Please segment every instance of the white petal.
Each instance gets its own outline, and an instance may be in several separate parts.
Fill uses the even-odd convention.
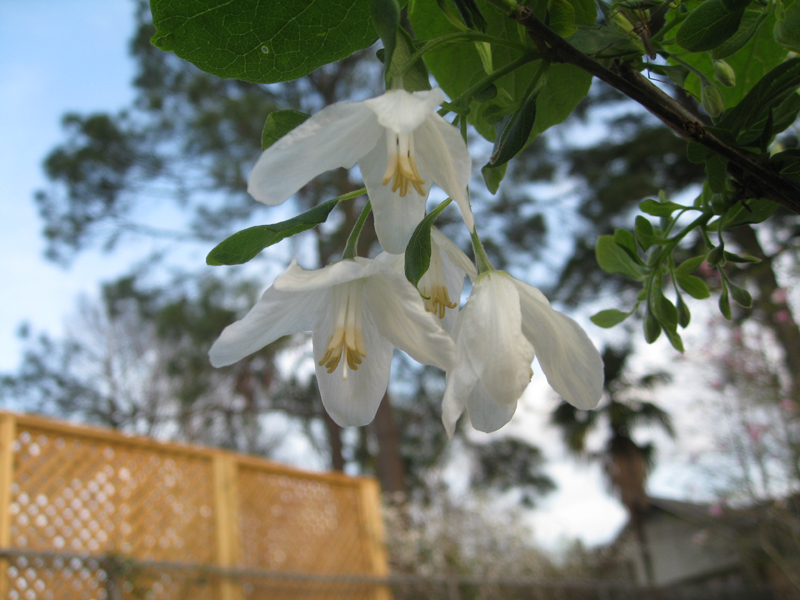
[[[332,324],[329,305],[327,314],[322,315],[319,325],[313,331],[313,343],[317,379],[323,405],[335,422],[341,426],[361,426],[370,423],[373,419],[388,385],[393,348],[391,344],[379,334],[372,316],[364,306],[362,328],[366,352],[356,372],[348,368],[347,379],[343,378],[343,370],[347,361],[343,359],[335,370],[329,374],[325,367],[318,365],[324,354],[330,337]]]
[[[274,287],[270,287],[264,293],[261,298],[244,318],[226,327],[209,351],[210,362],[215,367],[227,366],[236,362],[280,338],[301,331],[309,331],[313,328],[321,308],[330,303],[330,293],[298,293],[277,291]]]
[[[411,94],[401,89],[391,90],[380,96],[364,101],[364,104],[370,108],[376,116],[380,125],[397,133],[410,133],[417,129],[420,125],[444,100],[445,96],[441,89],[436,88],[426,91],[418,91]]]
[[[262,153],[251,173],[248,182],[248,192],[257,200],[269,205],[276,205],[285,201],[314,177],[326,171],[339,167],[351,168],[382,139],[384,129],[379,125],[373,112],[361,102],[342,102],[327,107],[284,136]]]
[[[296,259],[292,260],[291,266],[274,281],[274,288],[281,291],[308,292],[329,288],[335,285],[365,277],[374,271],[370,261],[342,260],[327,266],[321,269],[307,270],[297,265]]]
[[[456,348],[448,333],[444,331],[433,315],[425,310],[423,302],[417,290],[403,277],[388,269],[365,279],[363,290],[364,310],[372,313],[377,329],[394,345],[419,362],[436,366],[446,370],[456,366]]]
[[[442,402],[442,419],[448,438],[452,439],[455,430],[456,424],[466,407],[466,401],[477,382],[477,376],[467,362],[464,366],[460,365],[455,369],[447,373],[446,388]]]
[[[468,357],[487,393],[498,406],[515,404],[529,383],[532,375],[531,364],[534,358],[534,349],[522,333],[519,295],[510,276],[499,272],[491,272],[480,277],[463,311],[463,319],[458,341],[459,353],[463,352]]]
[[[602,358],[584,330],[572,319],[553,309],[544,295],[536,288],[515,280],[514,282],[519,292],[522,314],[522,329],[525,336],[533,345],[543,370],[551,387],[567,401],[579,409],[588,410],[596,407],[602,395],[604,375]]]
[[[497,402],[483,387],[482,383],[479,379],[476,384],[471,390],[466,400],[466,405],[471,424],[476,430],[487,433],[494,432],[508,423],[515,413],[518,402],[506,403]]]
[[[437,244],[441,250],[445,252],[454,266],[461,270],[473,280],[477,277],[477,271],[475,265],[461,249],[446,236],[434,227],[431,230],[432,242]]]
[[[430,184],[427,180],[423,187],[427,193],[422,197],[412,187],[403,198],[396,192],[391,192],[391,183],[385,186],[381,183],[386,167],[387,157],[385,144],[379,143],[373,151],[359,161],[359,165],[372,206],[377,237],[385,251],[395,254],[402,254],[414,230],[425,215],[425,203]],[[426,178],[424,167],[419,165],[420,174]]]
[[[474,231],[474,218],[470,204],[467,189],[471,174],[471,161],[467,147],[459,131],[434,112],[414,133],[415,147],[417,151],[417,164],[424,167],[426,174],[458,204],[463,219],[469,231]]]

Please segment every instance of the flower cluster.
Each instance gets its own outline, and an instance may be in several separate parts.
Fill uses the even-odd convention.
[[[490,267],[480,247],[467,190],[472,164],[462,135],[434,111],[445,98],[440,89],[410,93],[398,89],[364,102],[343,102],[325,108],[264,151],[250,175],[248,190],[255,199],[270,205],[282,203],[318,174],[334,168],[359,166],[372,207],[378,239],[385,251],[373,259],[350,257],[317,270],[304,270],[293,261],[243,319],[226,328],[209,352],[213,366],[227,366],[286,335],[311,330],[317,378],[323,404],[333,419],[342,426],[368,424],[375,415],[388,384],[393,347],[399,348],[418,361],[447,370],[447,384],[442,406],[444,426],[451,437],[461,413],[466,411],[475,429],[491,433],[506,424],[513,416],[518,401],[533,375],[531,365],[536,355],[550,385],[566,400],[583,410],[595,407],[602,393],[603,371],[600,355],[578,323],[553,309],[540,291]],[[425,204],[432,183],[436,183],[457,203],[481,261],[480,275],[468,257],[438,230],[432,228],[430,265],[415,288],[404,276],[404,250],[425,212]],[[466,276],[473,282],[471,295],[462,309],[458,308]]]

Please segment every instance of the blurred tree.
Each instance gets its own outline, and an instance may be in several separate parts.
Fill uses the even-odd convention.
[[[603,353],[605,376],[605,397],[595,411],[581,411],[563,401],[555,408],[550,421],[559,428],[568,450],[577,457],[600,462],[610,487],[616,493],[627,510],[637,536],[648,581],[652,587],[655,583],[651,558],[645,532],[643,518],[649,507],[646,485],[647,477],[653,466],[655,449],[653,443],[639,444],[633,438],[633,431],[638,427],[656,425],[672,436],[674,433],[669,415],[653,403],[636,397],[642,390],[649,390],[670,380],[666,372],[654,372],[632,380],[626,375],[626,362],[631,355],[631,348],[627,346],[619,349],[607,346]],[[606,440],[602,450],[593,451],[588,448],[587,439],[590,432],[604,430]]]

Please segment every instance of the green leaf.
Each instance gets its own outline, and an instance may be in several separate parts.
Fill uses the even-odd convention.
[[[724,251],[724,245],[721,243],[720,245],[713,248],[709,253],[707,259],[709,266],[724,266],[725,262]]]
[[[507,162],[499,167],[495,167],[488,164],[483,166],[481,170],[487,188],[492,194],[496,194],[500,184],[502,181],[505,175],[507,167]]]
[[[637,241],[644,251],[646,251],[654,245],[662,244],[664,240],[661,236],[657,235],[650,221],[642,215],[637,215],[635,222],[635,231]]]
[[[342,59],[372,44],[377,38],[369,16],[370,0],[341,2],[326,0],[307,0],[301,3],[294,0],[235,0],[151,0],[150,5],[156,32],[150,41],[161,50],[171,51],[205,71],[223,78],[235,78],[258,83],[271,83],[299,78],[326,64]]]
[[[611,328],[626,320],[634,311],[626,313],[616,309],[608,309],[599,312],[589,318],[596,325],[603,328]]]
[[[756,140],[760,136],[769,117],[769,112],[780,105],[795,92],[800,85],[800,58],[792,58],[781,63],[764,76],[750,91],[741,102],[728,112],[718,124],[719,127],[728,131],[736,138],[738,143],[745,145]]]
[[[711,55],[713,60],[719,60],[724,59],[734,54],[738,51],[752,38],[767,15],[766,11],[758,10],[746,10],[743,15],[742,20],[736,32],[729,38],[712,50]]]
[[[685,329],[690,324],[691,318],[691,314],[689,309],[685,302],[680,294],[678,294],[677,301],[677,307],[679,323],[680,327]]]
[[[708,51],[716,47],[736,33],[743,16],[743,10],[731,12],[725,6],[722,0],[706,0],[690,13],[678,29],[675,39],[676,43],[683,48],[692,52]]]
[[[729,295],[727,287],[723,284],[722,292],[720,296],[719,303],[719,307],[722,314],[728,321],[732,320],[732,315],[731,311]]]
[[[337,198],[323,203],[304,213],[291,219],[274,224],[251,227],[234,234],[212,249],[205,260],[207,264],[213,266],[243,264],[255,257],[259,252],[265,248],[326,221],[329,214],[340,200]]]
[[[777,134],[782,132],[792,125],[797,119],[800,112],[800,94],[795,93],[791,95],[777,107],[772,110],[773,122],[772,133]]]
[[[537,78],[534,82],[536,88],[526,99],[518,111],[513,115],[496,141],[489,163],[493,167],[497,167],[506,163],[515,156],[527,145],[536,117],[536,107],[539,84],[543,85],[546,80],[549,63],[543,62],[541,68],[537,73]]]
[[[718,154],[714,153],[706,162],[706,171],[710,187],[713,193],[722,193],[726,190],[727,172],[727,161]]]
[[[736,285],[728,281],[727,284],[730,292],[731,298],[743,307],[748,308],[752,306],[752,296],[747,290]]]
[[[631,37],[605,27],[599,27],[595,25],[578,24],[576,32],[570,36],[569,43],[583,53],[596,58],[613,58],[633,54],[639,56],[642,52],[642,47],[634,41]],[[653,70],[660,73],[660,65],[653,65]]]
[[[634,261],[641,265],[644,264],[638,254],[635,236],[630,231],[622,229],[616,229],[613,238],[615,243],[624,249]]]
[[[694,272],[706,259],[706,255],[703,254],[684,260],[674,271],[676,275],[688,275]]]
[[[706,161],[709,157],[713,155],[713,150],[702,144],[694,140],[690,140],[687,145],[687,158],[691,163],[700,164]]]
[[[773,33],[775,41],[779,44],[795,52],[800,52],[800,1],[796,0],[785,9],[784,20],[776,22]]]
[[[648,310],[643,324],[645,339],[648,344],[654,343],[658,338],[661,332],[661,326],[657,318]]]
[[[761,260],[755,257],[738,255],[724,250],[724,256],[727,261],[735,263],[760,263]]]
[[[282,110],[269,113],[262,132],[261,146],[263,151],[267,149],[282,137],[307,120],[310,116],[304,113],[292,110]]]
[[[663,217],[669,216],[677,210],[685,208],[684,206],[671,202],[660,202],[652,199],[648,199],[640,203],[639,207],[641,211],[652,216]]]
[[[706,284],[703,280],[695,276],[684,274],[678,274],[676,271],[676,279],[680,287],[688,294],[694,298],[702,300],[710,297],[710,293]]]
[[[571,3],[566,0],[548,0],[547,4],[549,20],[549,27],[560,36],[565,38],[570,36],[578,30],[575,21],[575,11]]]
[[[716,56],[716,49],[710,54],[704,52],[691,54],[681,57],[684,61],[701,71],[707,78],[712,78],[714,74],[712,55],[716,58],[724,58],[735,72],[737,85],[731,88],[725,88],[721,90],[726,110],[736,106],[762,77],[786,58],[788,51],[773,40],[772,27],[775,21],[774,11],[766,10],[762,15],[761,11],[755,11],[752,23],[753,35],[744,41],[744,44],[733,53],[725,56]],[[701,92],[701,81],[695,74],[691,74],[686,81],[685,90],[699,98]],[[737,37],[746,24],[752,12],[748,9],[745,13],[740,30],[718,48],[722,48]],[[678,45],[668,46],[672,52],[681,51]]]
[[[723,229],[744,224],[757,223],[763,222],[773,214],[777,209],[777,204],[770,200],[761,198],[747,200],[746,203],[738,202],[724,214],[722,227]]]
[[[655,294],[652,309],[662,328],[666,331],[676,331],[678,324],[678,315],[676,307],[672,303],[663,293],[659,288]]]
[[[672,346],[677,350],[682,353],[684,352],[684,348],[681,336],[675,331],[666,329],[665,332]]]
[[[435,220],[450,202],[446,201],[440,204],[419,223],[412,235],[405,251],[405,276],[415,287],[427,271],[430,265],[431,247],[431,228]]]
[[[624,275],[636,280],[641,280],[643,276],[643,270],[630,256],[627,251],[617,244],[612,236],[606,235],[599,237],[597,242],[595,251],[598,264],[606,271],[610,273],[616,273]]]
[[[529,137],[528,143],[543,131],[567,118],[588,92],[593,77],[575,66],[564,64],[551,64],[547,84],[539,94],[536,104],[536,119]],[[485,76],[483,64],[474,44],[458,43],[425,54],[424,61],[439,85],[453,100]],[[417,1],[409,4],[409,18],[418,39],[432,39],[457,31],[434,2]],[[476,0],[487,22],[487,34],[506,39],[511,42],[529,45],[535,51],[533,42],[521,35],[517,24],[484,0]],[[496,83],[499,98],[521,99],[538,68],[538,64],[530,63],[500,78]],[[486,120],[479,104],[473,101],[470,105],[469,121],[488,140],[495,141],[495,128]],[[587,0],[573,0],[571,4],[575,10],[576,23],[593,24],[596,16],[595,2]],[[495,45],[492,49],[493,67],[497,70],[520,57],[519,50]]]

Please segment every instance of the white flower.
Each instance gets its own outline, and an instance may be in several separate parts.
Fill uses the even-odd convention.
[[[476,270],[474,264],[456,245],[437,229],[431,228],[431,254],[429,267],[418,283],[417,287],[423,298],[426,310],[438,316],[447,331],[451,331],[454,325],[457,311],[448,309],[457,309],[463,288],[464,276],[468,275],[473,280],[476,276]]]
[[[388,384],[393,346],[400,348],[416,360],[445,369],[454,367],[456,354],[453,341],[430,313],[426,312],[418,292],[390,266],[391,257],[384,254],[374,259],[357,258],[338,262],[318,270],[303,270],[294,262],[273,284],[244,318],[226,328],[210,349],[209,356],[214,367],[230,365],[281,337],[302,331],[311,331],[318,384],[323,404],[330,415],[340,426],[365,425],[373,419]]]
[[[456,422],[465,408],[473,426],[480,431],[492,432],[506,424],[514,414],[519,399],[532,377],[531,363],[536,355],[551,387],[567,401],[581,409],[587,410],[595,407],[600,399],[603,387],[603,364],[599,353],[581,327],[572,319],[552,308],[549,302],[539,290],[498,271],[491,271],[479,276],[467,304],[458,316],[453,334],[458,348],[458,366],[447,374],[447,385],[443,401],[443,421],[448,434],[452,437]]]
[[[414,229],[425,214],[425,202],[432,182],[436,183],[457,202],[469,231],[474,231],[474,220],[468,200],[467,187],[471,172],[471,162],[465,142],[458,131],[434,111],[445,98],[441,89],[409,93],[403,90],[392,90],[381,96],[360,102],[341,102],[327,107],[284,136],[262,153],[249,178],[248,191],[255,199],[269,205],[281,204],[318,174],[339,167],[351,168],[358,162],[372,204],[378,238],[384,249],[395,254],[402,253]]]

